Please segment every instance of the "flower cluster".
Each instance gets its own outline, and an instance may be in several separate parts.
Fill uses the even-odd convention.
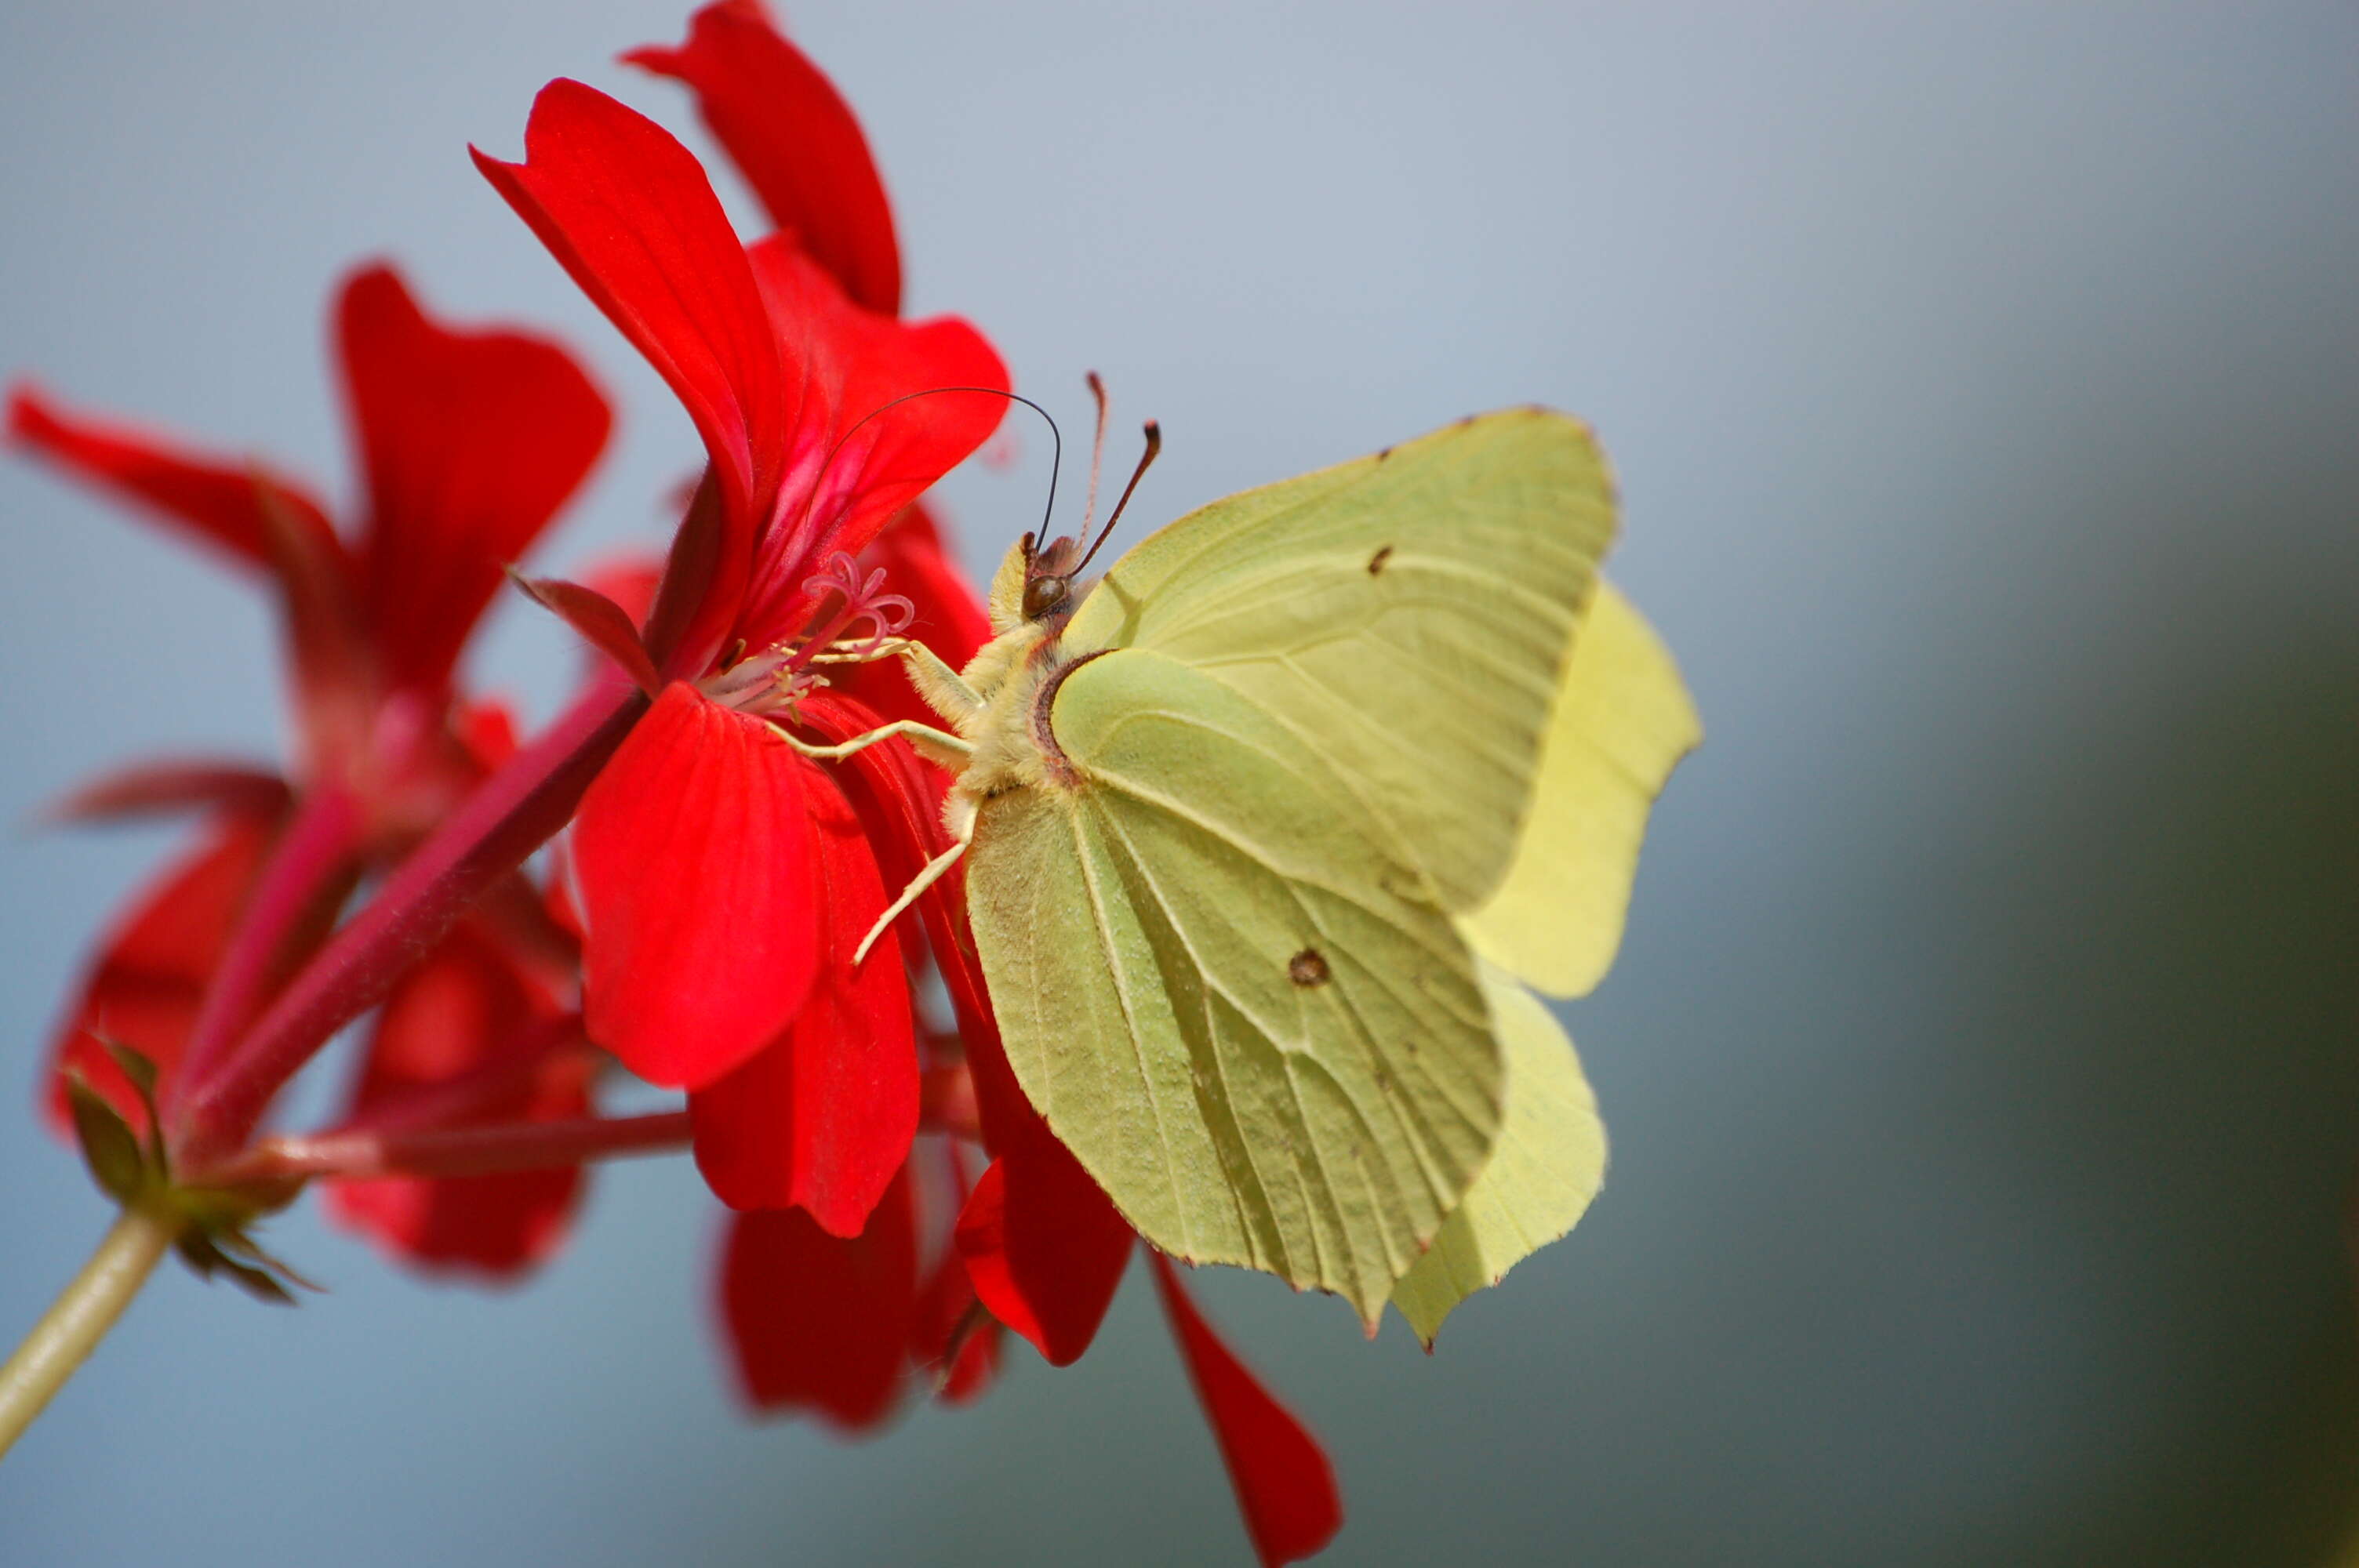
[[[17,387],[7,416],[15,443],[179,531],[263,586],[279,612],[296,745],[284,769],[180,758],[115,773],[62,805],[74,819],[170,812],[194,818],[190,843],[105,934],[57,1033],[46,1105],[125,1205],[159,1216],[190,1261],[277,1296],[295,1277],[253,1243],[252,1223],[318,1181],[332,1215],[407,1264],[507,1279],[552,1256],[596,1159],[685,1147],[731,1214],[716,1288],[739,1385],[757,1409],[810,1411],[848,1433],[882,1423],[914,1388],[957,1403],[992,1384],[1010,1330],[1058,1366],[1089,1348],[1137,1238],[1025,1100],[1003,1057],[953,871],[854,959],[890,896],[946,849],[941,775],[897,740],[831,762],[807,752],[925,710],[889,650],[907,638],[961,665],[988,629],[922,495],[999,426],[1010,381],[990,342],[962,319],[905,320],[892,211],[857,123],[832,86],[751,0],[723,0],[695,16],[686,42],[623,58],[682,85],[776,227],[748,245],[736,234],[695,157],[655,122],[578,81],[552,81],[533,104],[518,163],[476,153],[478,168],[686,407],[708,460],[665,558],[578,581],[518,580],[596,654],[565,714],[532,741],[453,673],[482,612],[596,462],[611,426],[606,399],[564,350],[535,335],[445,325],[382,263],[344,280],[332,316],[364,514],[338,521],[298,481],[260,462],[207,456]],[[1149,1251],[1157,1289],[1265,1563],[1315,1553],[1341,1521],[1329,1465],[1313,1440],[1212,1333],[1168,1261]],[[306,1135],[265,1131],[278,1089],[346,1026],[365,1021],[342,1119]],[[673,1112],[601,1115],[600,1083],[615,1067],[686,1098]]]

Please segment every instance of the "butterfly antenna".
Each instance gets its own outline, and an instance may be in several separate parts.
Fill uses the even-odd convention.
[[[1076,536],[1085,538],[1089,536],[1094,522],[1103,451],[1110,411],[1110,402],[1102,379],[1095,371],[1086,373],[1085,382],[1095,402],[1096,416],[1084,518]]]
[[[1045,537],[1048,524],[1053,515],[1061,461],[1061,433],[1054,418],[1041,406],[1028,398],[1002,388],[970,385],[954,385],[925,389],[898,396],[871,411],[845,431],[831,448],[819,470],[823,479],[849,439],[868,423],[898,406],[922,398],[947,394],[978,394],[995,396],[1024,406],[1040,416],[1049,426],[1052,438],[1052,460],[1050,481],[1040,533]]]
[[[1145,449],[1128,482],[1103,527],[1072,571],[1076,575],[1084,568],[1111,534],[1145,473],[1159,454],[1161,439],[1158,421],[1149,420],[1144,426]]]

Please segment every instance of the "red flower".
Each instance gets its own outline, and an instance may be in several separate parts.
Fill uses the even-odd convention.
[[[429,321],[388,268],[364,269],[343,288],[336,325],[367,511],[349,541],[299,485],[256,466],[203,459],[17,392],[9,422],[18,439],[145,506],[276,586],[287,625],[299,758],[291,773],[183,762],[123,773],[76,797],[75,815],[201,806],[207,837],[117,924],[71,1012],[52,1086],[72,1070],[135,1122],[147,1114],[114,1042],[161,1065],[164,1157],[141,1150],[119,1195],[168,1174],[174,1198],[278,1197],[306,1176],[332,1177],[331,1211],[406,1261],[509,1275],[547,1253],[582,1193],[583,1159],[692,1143],[708,1184],[733,1207],[719,1285],[739,1386],[757,1409],[809,1409],[845,1433],[875,1430],[915,1383],[958,1401],[989,1385],[1009,1326],[1061,1366],[1089,1347],[1131,1259],[1134,1232],[1019,1092],[1004,1059],[953,869],[853,961],[891,897],[945,849],[941,774],[897,740],[822,762],[824,747],[927,712],[886,644],[911,636],[962,665],[990,630],[919,497],[999,423],[1007,377],[992,348],[964,322],[899,320],[901,269],[889,206],[857,124],[830,83],[747,0],[699,12],[686,43],[625,58],[684,82],[781,230],[742,247],[694,158],[652,123],[577,82],[555,81],[536,101],[519,165],[476,156],[480,168],[683,401],[709,458],[658,583],[530,586],[603,656],[594,692],[521,754],[503,713],[459,699],[452,670],[501,574],[579,482],[607,432],[603,402],[559,350],[510,333],[459,333]],[[1341,1519],[1330,1467],[1315,1442],[1213,1334],[1160,1256],[1156,1285],[1264,1563],[1320,1551]],[[381,1000],[342,1125],[313,1137],[248,1141],[276,1091],[323,1043]],[[688,1090],[688,1110],[594,1118],[585,1033],[651,1081]],[[570,897],[516,871],[577,803]],[[209,1269],[251,1254],[234,1200],[183,1240]],[[387,871],[357,917],[328,934],[354,882]],[[77,1099],[93,1150],[122,1133]],[[924,1017],[929,966],[948,999],[950,1019]],[[972,1179],[964,1140],[992,1155]]]
[[[536,103],[523,165],[478,162],[573,276],[675,388],[704,438],[712,468],[683,528],[643,643],[612,647],[617,663],[669,684],[584,802],[573,839],[586,927],[586,1005],[592,1033],[648,1077],[690,1087],[707,1179],[735,1206],[722,1271],[722,1306],[742,1390],[758,1409],[811,1408],[845,1431],[867,1430],[889,1415],[911,1363],[931,1368],[945,1398],[970,1395],[991,1375],[1003,1322],[1061,1365],[1086,1350],[1119,1284],[1135,1235],[1018,1091],[1001,1054],[953,870],[859,968],[847,953],[886,898],[944,848],[940,775],[897,740],[820,769],[777,736],[775,722],[836,742],[928,711],[894,665],[810,666],[809,656],[846,630],[912,632],[953,665],[971,657],[989,626],[914,497],[997,423],[978,397],[896,399],[940,386],[1005,386],[990,351],[961,325],[897,323],[900,267],[888,210],[855,121],[821,74],[743,0],[700,11],[686,45],[625,57],[690,83],[704,116],[785,232],[742,256],[699,168],[669,135],[585,87],[558,81]],[[1167,1274],[1158,1283],[1265,1563],[1318,1551],[1341,1519],[1331,1476],[1315,1443],[1228,1353]],[[881,1108],[914,1102],[917,1059],[895,937],[921,934],[956,1014],[955,1048],[994,1161],[973,1188],[953,1159],[959,1221],[929,1277],[920,1276],[908,1124]],[[577,610],[568,616],[606,647],[617,617]],[[840,1203],[845,1191],[874,1191],[873,1210]]]
[[[688,82],[705,118],[780,225],[804,244],[808,282],[825,267],[848,295],[885,311],[897,303],[900,265],[884,191],[855,122],[827,80],[749,4],[716,4],[699,12],[684,46],[637,50],[625,58]],[[1006,1070],[963,925],[960,875],[955,871],[922,901],[932,957],[961,1001],[961,1036],[986,1090],[984,1133],[1000,1163],[977,1189],[989,1220],[960,1226],[961,1249],[979,1269],[976,1285],[995,1313],[1061,1364],[1085,1350],[1119,1281],[1133,1235],[1095,1185],[1039,1122]],[[861,558],[912,607],[908,628],[954,665],[969,659],[989,633],[979,600],[949,563],[931,519],[914,508],[902,513]],[[886,886],[904,885],[945,843],[936,814],[944,780],[896,741],[859,754],[841,775],[885,864]],[[932,719],[896,664],[855,665],[798,713],[835,741],[875,727],[881,717]],[[620,300],[614,265],[585,286],[660,368],[718,363],[696,346],[652,351],[634,326],[662,317],[662,300],[642,308]],[[674,219],[631,254],[681,255],[726,228],[706,192],[699,202],[667,197]],[[715,396],[703,372],[666,372],[692,411],[758,406],[768,384],[756,365],[733,397]],[[978,414],[979,398],[940,397],[901,406],[957,429],[971,450],[997,417]],[[587,89],[556,83],[535,111],[553,150],[569,147]],[[940,359],[908,378],[907,385],[1005,385],[1004,380]],[[745,314],[716,276],[681,293],[704,322]],[[758,471],[769,445],[752,438],[713,451],[716,475]],[[800,341],[821,343],[845,309],[833,291],[810,288],[800,297],[818,312]],[[647,126],[643,179],[689,161],[675,145]],[[725,942],[711,903],[687,915],[699,950]],[[872,349],[914,331],[861,312]],[[593,1034],[602,1023],[595,915],[589,985]],[[768,1037],[769,1017],[747,1017],[727,1049]],[[550,240],[580,280],[583,248]],[[711,449],[714,428],[736,428],[711,412],[699,420]],[[747,575],[777,585],[792,575],[776,568]],[[689,312],[678,311],[662,341],[678,339]],[[706,265],[726,275],[726,257],[706,248]],[[660,1016],[631,1009],[624,1029]],[[733,574],[714,572],[715,591],[727,594]],[[624,139],[612,132],[598,145],[614,154]],[[871,397],[897,395],[880,375]],[[625,185],[609,161],[607,192]],[[546,208],[534,226],[551,239]],[[774,239],[757,254],[785,254]],[[579,832],[592,832],[592,799]],[[1003,1202],[1013,1180],[1013,1216]]]
[[[427,318],[389,265],[359,269],[341,288],[333,315],[347,404],[365,483],[366,509],[349,543],[300,484],[252,462],[201,456],[129,427],[68,412],[28,385],[11,395],[9,431],[18,442],[140,507],[274,586],[288,645],[298,752],[291,785],[254,768],[184,763],[134,769],[82,792],[68,807],[76,816],[194,806],[213,808],[207,849],[158,882],[104,945],[57,1042],[55,1065],[82,1073],[127,1118],[145,1116],[99,1043],[100,1034],[133,1046],[159,1065],[166,1117],[322,935],[359,873],[397,860],[513,747],[505,716],[453,697],[453,665],[511,559],[527,549],[582,481],[603,447],[611,420],[602,395],[560,348],[509,330],[458,331]],[[488,1019],[480,1032],[445,1036],[431,1064],[399,1060],[403,1030],[385,1023],[364,1085],[459,1072],[508,1044]],[[528,948],[550,935],[527,898],[494,898],[486,912]],[[519,1229],[506,1251],[476,1244],[469,1257],[484,1267],[521,1266],[531,1250]],[[421,1257],[440,1254],[424,1231],[384,1221],[382,1238]],[[343,1206],[354,1219],[390,1211]]]
[[[342,286],[335,312],[340,362],[369,503],[354,541],[347,546],[301,485],[255,463],[196,455],[128,427],[68,413],[29,385],[11,395],[9,430],[20,443],[125,498],[277,584],[300,704],[302,782],[359,786],[392,826],[413,831],[441,806],[411,797],[417,773],[435,774],[448,753],[432,738],[447,709],[451,671],[463,642],[499,585],[505,566],[527,549],[589,471],[611,422],[601,395],[560,348],[511,331],[455,332],[425,316],[390,265],[363,267]]]
[[[873,853],[832,774],[795,752],[777,730],[822,682],[813,661],[850,633],[878,638],[902,628],[910,607],[853,561],[887,522],[996,427],[1000,399],[969,395],[910,397],[944,387],[1004,388],[1005,373],[988,344],[961,321],[906,324],[855,306],[830,274],[781,236],[742,249],[691,156],[653,123],[581,84],[560,81],[542,92],[527,128],[526,163],[477,162],[588,292],[675,387],[706,440],[712,475],[686,522],[638,654],[622,646],[618,658],[669,683],[582,802],[572,841],[584,933],[585,1016],[591,1035],[649,1081],[694,1090],[701,1162],[723,1196],[745,1207],[793,1201],[835,1235],[854,1236],[904,1160],[917,1124],[918,1064],[898,955],[882,946],[861,969],[850,955],[886,900]]]
[[[960,879],[955,871],[919,903],[931,952],[958,1007],[961,1036],[984,1098],[984,1132],[998,1160],[978,1185],[959,1229],[959,1251],[989,1308],[1061,1365],[1085,1350],[1117,1286],[1133,1235],[1100,1191],[1040,1123],[1006,1070],[964,925]],[[781,225],[801,238],[814,259],[802,275],[815,281],[823,258],[843,288],[885,308],[893,303],[900,270],[888,209],[855,122],[824,77],[749,4],[707,5],[681,49],[641,50],[625,58],[679,77],[695,89],[701,112]],[[937,814],[942,779],[896,741],[856,754],[842,776],[885,863],[887,885],[902,885],[947,844]],[[963,664],[989,632],[979,601],[946,561],[929,518],[908,513],[872,548],[891,586],[924,610],[929,643],[944,659]],[[832,741],[876,728],[880,708],[897,716],[929,717],[898,669],[867,665],[799,706],[797,716]],[[957,428],[970,450],[996,419],[975,416],[973,398],[946,397],[901,406]],[[937,362],[908,379],[908,391],[933,385],[1005,385],[954,362]],[[658,251],[715,228],[717,219],[674,223]],[[872,346],[909,331],[862,314]],[[830,292],[812,287],[800,297],[815,309],[842,311]],[[765,383],[755,376],[731,406],[756,405]],[[747,440],[745,469],[758,471],[763,443]],[[699,294],[708,319],[724,314],[711,290]],[[823,341],[825,315],[805,330],[805,342]],[[712,454],[723,474],[734,448]],[[787,573],[748,574],[778,584]],[[875,709],[846,697],[875,697]],[[594,1023],[598,982],[590,982]],[[713,574],[724,591],[732,574]],[[872,397],[888,394],[880,377]]]

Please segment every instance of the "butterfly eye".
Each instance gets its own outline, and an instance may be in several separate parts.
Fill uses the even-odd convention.
[[[1026,620],[1037,622],[1061,611],[1068,604],[1071,592],[1071,585],[1078,569],[1079,545],[1074,538],[1060,537],[1037,549],[1027,560],[1022,610]]]
[[[1046,575],[1028,579],[1025,587],[1022,610],[1027,621],[1038,621],[1055,613],[1066,604],[1071,593],[1071,577],[1066,575]]]

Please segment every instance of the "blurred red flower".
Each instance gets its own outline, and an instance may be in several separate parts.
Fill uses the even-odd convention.
[[[102,1040],[128,1044],[158,1065],[166,1117],[324,933],[360,875],[397,860],[515,747],[505,712],[458,696],[453,667],[511,560],[527,550],[578,487],[604,445],[611,420],[604,399],[567,353],[549,342],[508,330],[461,331],[428,317],[392,266],[361,267],[340,288],[332,315],[348,413],[362,468],[366,509],[348,539],[303,485],[255,462],[201,454],[133,427],[71,412],[29,384],[13,391],[7,417],[14,439],[266,582],[277,596],[288,653],[297,756],[289,778],[238,762],[174,762],[134,767],[82,790],[60,812],[82,819],[178,809],[206,813],[201,849],[150,884],[102,946],[58,1034],[48,1080],[52,1120],[64,1127],[64,1073],[77,1073],[136,1125],[146,1113]],[[498,1273],[520,1269],[552,1238],[551,1182],[528,1202],[516,1186],[469,1179],[455,1201],[422,1184],[416,1203],[466,1213],[463,1227],[396,1222],[383,1204],[338,1204],[338,1213],[414,1260],[462,1262]],[[355,1087],[356,1114],[404,1085],[466,1073],[512,1044],[510,1009],[446,1016],[429,1061],[406,1046],[408,1010],[386,1015]],[[507,946],[496,959],[539,995],[564,984],[562,942],[520,891],[488,901],[484,918]],[[481,936],[436,956],[406,986],[413,1003],[441,974],[490,961]],[[534,1115],[579,1115],[587,1091],[535,1099]],[[512,1117],[519,1108],[493,1104],[472,1116]]]
[[[752,0],[724,0],[697,12],[685,42],[624,57],[684,84],[778,231],[743,245],[694,157],[652,121],[577,81],[552,81],[535,101],[517,164],[475,154],[479,168],[681,401],[708,458],[664,568],[526,586],[598,651],[593,700],[521,757],[505,713],[459,695],[453,669],[502,577],[581,482],[608,434],[605,403],[561,350],[511,331],[462,332],[430,320],[388,266],[358,271],[338,297],[336,338],[367,505],[349,538],[301,486],[259,465],[207,458],[16,390],[8,422],[19,442],[125,497],[274,586],[286,628],[298,756],[288,772],[187,760],[127,770],[69,801],[70,816],[201,810],[201,838],[117,921],[70,1009],[50,1076],[60,1120],[70,1072],[137,1124],[147,1111],[109,1044],[128,1044],[160,1066],[165,1142],[198,1090],[228,1098],[194,1161],[225,1183],[330,1172],[332,1212],[406,1262],[511,1276],[549,1253],[581,1195],[586,1157],[691,1142],[701,1172],[732,1213],[718,1268],[718,1307],[739,1390],[756,1410],[809,1410],[842,1433],[875,1432],[917,1386],[951,1403],[976,1397],[996,1375],[1006,1327],[1060,1367],[1090,1347],[1136,1248],[1135,1232],[1023,1097],[1005,1062],[954,868],[853,960],[893,894],[945,850],[944,774],[896,738],[829,762],[805,752],[929,713],[890,649],[904,637],[963,665],[992,629],[920,496],[998,427],[1010,389],[996,351],[961,319],[902,320],[902,265],[885,189],[849,106]],[[1158,1295],[1265,1564],[1320,1551],[1341,1521],[1332,1474],[1316,1443],[1216,1336],[1166,1260],[1150,1253]],[[342,1126],[315,1139],[244,1145],[270,1093],[336,1030],[377,1001]],[[651,1083],[687,1091],[688,1113],[592,1119],[592,1042]],[[563,820],[584,780],[560,877],[538,888],[514,868]],[[330,927],[356,882],[393,870],[386,892],[331,940]]]

